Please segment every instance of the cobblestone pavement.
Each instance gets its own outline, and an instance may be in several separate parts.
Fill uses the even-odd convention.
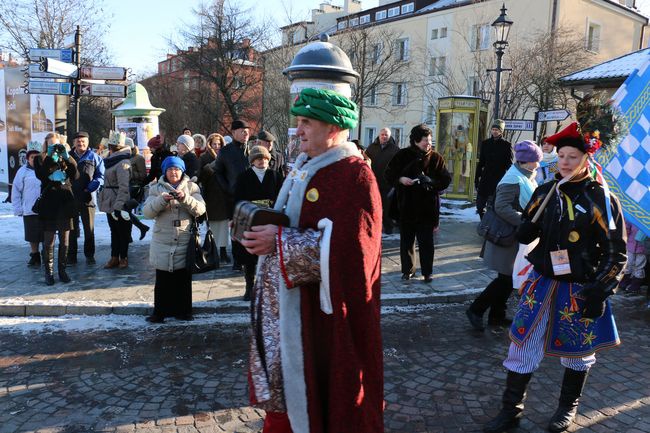
[[[169,433],[258,432],[261,427],[263,412],[248,407],[246,389],[246,325],[242,324],[205,326],[193,324],[182,325],[170,323],[162,326],[149,326],[139,330],[21,333],[0,327],[0,433],[63,432],[69,433],[106,432]],[[386,432],[476,432],[498,410],[505,374],[500,366],[507,347],[507,336],[502,329],[492,329],[480,334],[470,330],[464,315],[465,304],[385,309],[383,317],[386,393]],[[644,298],[618,296],[613,302],[623,343],[621,347],[603,352],[589,378],[575,432],[650,432],[650,339],[648,335],[650,315],[643,307]],[[545,360],[533,379],[521,432],[542,432],[555,407],[562,371],[558,359]]]

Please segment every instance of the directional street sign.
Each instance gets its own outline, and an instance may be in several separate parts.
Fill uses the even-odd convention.
[[[524,120],[526,119],[516,120],[511,119],[509,120],[505,120],[505,129],[508,130],[530,131],[534,131],[534,120]]]
[[[82,67],[81,70],[80,78],[85,79],[110,80],[126,80],[126,68],[118,67]]]
[[[36,81],[30,80],[28,84],[28,93],[33,94],[42,94],[65,95],[70,95],[72,91],[72,87],[71,83],[65,82],[43,81]]]
[[[63,62],[70,63],[73,61],[73,51],[71,48],[65,49],[52,49],[30,48],[28,55],[31,61],[38,61],[40,57],[49,58],[59,60]]]
[[[75,65],[70,63],[66,63],[55,59],[46,58],[41,62],[40,69],[41,71],[55,74],[71,78],[76,78],[78,75],[78,67]]]
[[[569,117],[570,112],[565,109],[559,109],[557,110],[541,111],[537,113],[538,117],[538,121],[562,121]]]
[[[82,84],[80,87],[80,96],[98,96],[120,98],[126,98],[126,91],[127,87],[125,85],[103,84]]]
[[[28,70],[28,78],[48,78],[59,79],[65,77],[52,73],[40,71],[40,64],[36,63],[30,63]]]

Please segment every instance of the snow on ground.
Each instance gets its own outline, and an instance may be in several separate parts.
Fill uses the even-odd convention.
[[[101,315],[96,316],[70,315],[51,317],[0,317],[0,332],[4,332],[24,334],[35,333],[75,332],[112,331],[120,330],[125,331],[140,331],[155,328],[167,328],[177,326],[189,327],[217,325],[248,325],[250,321],[250,314],[207,314],[195,315],[193,321],[180,321],[168,318],[164,324],[149,324],[143,315]],[[438,310],[459,305],[461,304],[424,304],[420,305],[398,306],[386,306],[381,308],[382,315],[401,313],[411,313]]]

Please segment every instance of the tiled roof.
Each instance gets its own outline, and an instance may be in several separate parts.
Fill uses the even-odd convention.
[[[611,81],[618,80],[624,81],[635,69],[639,67],[647,60],[650,55],[650,48],[645,48],[593,66],[573,73],[560,78],[560,81],[566,84],[577,82]]]

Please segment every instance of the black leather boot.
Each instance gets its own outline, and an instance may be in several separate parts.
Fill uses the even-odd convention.
[[[254,283],[255,273],[255,265],[243,265],[246,285],[245,293],[243,299],[245,301],[250,301],[252,293]]]
[[[220,247],[220,261],[223,263],[230,263],[230,258],[227,253],[226,247]]]
[[[37,253],[30,253],[30,259],[28,263],[28,266],[33,267],[40,267],[41,263],[41,256],[39,252],[35,252]]]
[[[523,374],[509,371],[507,376],[506,387],[502,400],[502,408],[495,418],[488,422],[483,429],[483,433],[499,433],[504,432],[519,425],[521,414],[524,408],[524,402],[526,395],[526,390],[533,373]]]
[[[68,255],[68,246],[63,245],[59,245],[58,252],[58,272],[59,280],[64,283],[69,283],[71,280],[66,272],[67,261]]]
[[[559,405],[551,419],[548,428],[549,432],[563,432],[572,424],[577,412],[579,401],[588,375],[588,371],[575,371],[566,367],[563,379],[559,401]]]
[[[53,268],[54,260],[53,256],[54,250],[53,244],[51,247],[44,247],[42,251],[45,276],[45,281],[48,286],[54,285]]]

